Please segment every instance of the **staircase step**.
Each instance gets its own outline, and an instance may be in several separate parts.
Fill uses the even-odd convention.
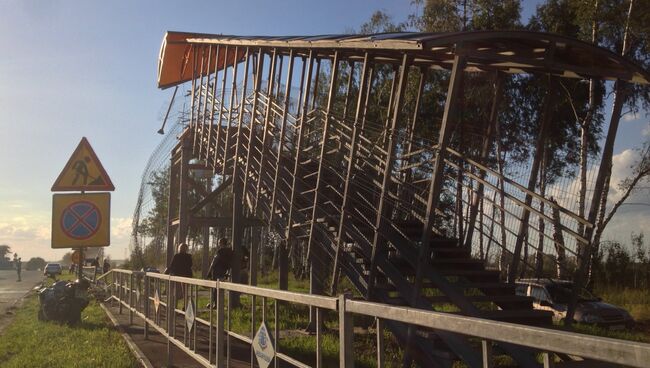
[[[464,289],[470,289],[491,290],[515,290],[515,285],[504,282],[459,282],[454,284],[456,287]]]
[[[526,324],[529,325],[548,325],[552,323],[552,313],[547,311],[531,309],[521,309],[517,310],[500,310],[482,311],[480,317],[498,321]]]
[[[494,281],[498,280],[500,273],[499,271],[489,270],[477,270],[455,269],[442,269],[437,271],[446,276],[454,276],[463,277],[467,278],[471,280],[487,280]]]
[[[521,304],[525,305],[532,306],[532,298],[523,296],[513,295],[472,295],[470,296],[466,296],[467,299],[472,302],[487,302],[500,303],[517,304]],[[430,296],[425,298],[435,304],[446,303],[451,302],[448,296],[443,295],[441,296]]]

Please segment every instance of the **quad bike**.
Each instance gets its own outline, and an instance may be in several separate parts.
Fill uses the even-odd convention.
[[[86,278],[72,282],[62,281],[58,281],[54,283],[49,287],[44,287],[39,290],[39,298],[40,304],[38,314],[39,320],[54,321],[71,325],[79,322],[81,318],[81,312],[85,309],[89,302],[87,292],[90,284]]]

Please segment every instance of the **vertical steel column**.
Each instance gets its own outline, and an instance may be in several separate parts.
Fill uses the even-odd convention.
[[[367,51],[364,55],[360,82],[359,83],[359,93],[353,125],[350,147],[350,151],[347,164],[341,209],[337,233],[337,246],[332,275],[331,291],[333,295],[337,287],[339,275],[338,267],[343,238],[344,231],[343,229],[346,217],[349,198],[350,185],[354,166],[354,159],[357,149],[358,138],[360,131],[360,115],[362,111],[362,104],[368,91],[366,88],[366,81],[369,76],[370,63],[371,61]]]
[[[528,192],[534,192],[537,182],[541,160],[543,155],[545,139],[546,140],[548,125],[551,119],[551,108],[553,104],[554,82],[554,77],[549,76],[550,80],[548,89],[543,103],[541,121],[535,149],[535,155],[531,167],[527,188]],[[514,249],[512,262],[508,274],[508,282],[513,283],[517,277],[517,272],[520,261],[522,247],[528,232],[529,225],[530,209],[532,202],[532,195],[526,192],[525,201],[525,205],[522,209],[522,216],[520,222]]]
[[[294,50],[291,49],[288,56],[289,60],[283,104],[284,106],[281,119],[281,127],[277,152],[276,165],[273,184],[274,183],[270,207],[269,223],[271,223],[275,214],[275,206],[278,183],[280,168],[283,162],[282,158],[284,142],[286,133],[286,126],[290,100],[292,78],[294,63]],[[304,63],[303,65],[303,71],[304,69]],[[278,89],[280,84],[278,83]]]
[[[223,64],[221,84],[221,90],[219,102],[217,123],[216,128],[217,129],[216,136],[216,140],[214,158],[214,166],[217,167],[218,161],[220,155],[219,151],[219,147],[221,143],[221,136],[223,128],[222,123],[224,111],[225,88],[227,77],[227,58],[229,50],[228,44],[226,45],[223,54]],[[225,161],[222,160],[221,167],[221,175],[224,176],[226,175]],[[224,142],[224,159],[226,154],[227,150],[226,144]],[[226,141],[225,136],[223,141]],[[216,76],[215,78],[215,84],[216,82]]]
[[[498,72],[495,76],[494,88],[494,92],[487,131],[483,141],[480,157],[480,163],[484,165],[490,150],[492,141],[492,137],[495,131],[495,125],[499,123],[498,116],[498,111],[502,96],[504,76]],[[476,218],[478,213],[478,208],[479,202],[482,202],[484,189],[484,185],[482,181],[478,181],[478,187],[476,192],[472,199],[472,203],[470,207],[470,212],[466,237],[464,243],[466,248],[471,248],[472,241]],[[479,169],[479,177],[483,180],[486,174],[485,170]],[[478,235],[482,237],[482,233]]]
[[[415,101],[412,119],[408,132],[409,135],[405,155],[408,155],[406,160],[402,160],[402,170],[409,166],[411,162],[413,147],[415,136],[415,132],[418,116],[419,118],[419,110],[421,102],[421,98],[428,73],[426,67],[420,67],[420,77],[418,85],[418,90]],[[404,183],[411,183],[413,168],[408,168],[404,175]],[[407,197],[406,193],[407,189],[405,189],[403,185],[400,194],[400,200],[410,203],[412,199]]]
[[[244,102],[248,81],[248,75],[250,56],[249,48],[246,48],[245,55],[245,59],[244,74],[242,86],[242,101],[240,108],[237,125],[237,139],[235,147],[235,153],[233,157],[233,172],[232,176],[233,180],[232,189],[233,198],[232,219],[232,239],[233,255],[231,263],[231,280],[236,283],[240,282],[240,273],[242,253],[244,221],[243,210],[243,197],[242,176],[238,175],[238,160],[241,143],[242,128],[244,111]],[[229,293],[229,308],[239,304],[239,294]],[[237,61],[235,57],[233,64],[233,80],[237,79]],[[232,107],[229,114],[232,115]],[[237,55],[237,47],[235,52]]]
[[[311,249],[314,239],[313,235],[318,214],[320,194],[323,189],[323,162],[325,159],[327,141],[329,137],[330,129],[330,121],[331,110],[336,94],[336,84],[338,76],[338,71],[339,52],[335,51],[333,59],[328,97],[325,113],[323,130],[321,142],[321,149],[319,157],[317,177],[312,212],[307,252],[307,259],[312,263]]]
[[[180,193],[179,208],[179,216],[178,234],[177,244],[186,243],[189,227],[189,187],[188,183],[189,173],[189,162],[191,158],[192,147],[190,146],[189,137],[184,136],[181,141],[180,168],[179,189]]]
[[[217,99],[216,95],[217,91],[218,65],[219,59],[220,46],[218,43],[215,51],[214,72],[212,91],[212,98],[210,112],[210,127],[208,133],[207,142],[208,142],[206,154],[206,162],[210,161],[210,154],[214,155],[216,161],[218,145],[218,141],[215,143],[213,152],[210,148],[212,144],[212,133],[215,128],[214,122],[214,118]],[[216,173],[216,163],[213,159],[213,174]]]
[[[422,275],[423,269],[428,262],[430,251],[430,243],[432,232],[432,228],[439,199],[441,188],[444,181],[444,177],[443,173],[446,150],[452,133],[457,107],[457,99],[462,82],[465,64],[465,57],[457,53],[454,57],[454,62],[451,73],[443,117],[440,129],[437,151],[432,172],[427,204],[427,209],[419,252],[414,289],[414,294],[411,299],[412,304],[417,301],[422,284]]]
[[[255,127],[258,103],[261,86],[264,61],[264,54],[262,48],[258,49],[257,65],[254,70],[253,93],[253,99],[249,124],[249,129],[248,146],[246,154],[246,166],[244,171],[243,188],[245,194],[248,190],[249,178],[249,171],[254,169],[251,164],[252,159],[253,141],[255,133]]]
[[[351,93],[350,92],[353,82],[354,76],[355,62],[353,61],[349,61],[348,63],[350,67],[350,73],[346,87],[346,91],[343,110],[342,117],[343,122],[347,119],[347,115],[349,108],[350,97]]]
[[[283,61],[284,59],[280,53],[280,55],[279,64],[277,78],[276,90],[274,94],[274,98],[278,99],[277,98],[280,91],[282,74],[283,68]]]
[[[166,264],[168,267],[174,254],[174,238],[175,230],[172,221],[174,215],[174,211],[177,207],[178,197],[178,189],[180,185],[176,180],[179,176],[179,164],[177,161],[181,159],[172,153],[170,165],[169,182],[167,217]]]
[[[312,74],[312,70],[314,62],[313,51],[314,50],[310,49],[308,59],[306,79],[305,81],[303,98],[300,117],[300,122],[298,128],[297,136],[298,142],[297,142],[295,159],[292,178],[292,182],[288,217],[287,220],[286,238],[287,244],[291,244],[292,239],[293,215],[295,208],[294,204],[297,188],[297,177],[301,158],[304,126],[307,120],[306,115],[309,98]]]
[[[205,97],[203,97],[204,93],[203,83],[204,77],[203,71],[204,65],[205,54],[205,47],[201,45],[201,57],[199,73],[199,78],[198,99],[196,121],[194,132],[193,143],[193,153],[197,155],[200,150],[201,142],[199,142],[197,150],[197,138],[202,134],[204,122],[204,115],[203,111],[207,101],[207,84],[205,91]],[[209,74],[206,73],[208,77],[209,79]]]
[[[261,153],[260,160],[260,168],[258,173],[257,182],[255,193],[254,205],[255,211],[257,208],[262,183],[262,179],[265,174],[264,172],[266,160],[267,146],[267,138],[275,128],[274,126],[270,128],[271,123],[270,121],[271,107],[273,103],[273,93],[276,69],[277,49],[273,49],[271,60],[267,89],[267,97],[268,99],[265,111],[264,120],[264,127],[262,139],[262,144],[260,148]]]
[[[194,123],[194,113],[195,93],[196,77],[197,59],[198,51],[195,45],[191,44],[190,46],[192,50],[193,59],[192,66],[192,79],[190,95],[191,95],[190,108],[190,116],[188,124],[191,132],[195,128]]]
[[[367,115],[367,111],[372,88],[372,86],[374,75],[375,67],[371,63],[369,73],[367,91],[363,107],[363,111],[361,125],[361,132],[363,132],[365,128],[366,119]]]
[[[324,188],[323,182],[325,181],[323,177],[323,172],[327,143],[330,131],[330,121],[331,109],[335,99],[338,75],[339,52],[335,51],[332,62],[328,99],[325,112],[320,154],[318,164],[317,176],[313,204],[307,251],[307,259],[309,263],[310,271],[310,294],[321,294],[323,290],[322,272],[324,267],[318,262],[323,262],[313,249],[315,228],[319,213],[319,205],[320,195]],[[310,306],[310,327],[313,328],[316,321],[315,308]],[[318,255],[322,254],[322,250],[319,250]]]
[[[201,121],[202,121],[199,141],[200,139],[199,151],[197,156],[201,161],[203,158],[202,156],[203,146],[205,142],[204,136],[206,121],[206,116],[208,116],[208,112],[210,81],[210,67],[212,55],[212,50],[213,46],[209,44],[208,51],[208,55],[206,65],[206,73],[205,96],[204,100],[202,117]],[[207,157],[207,153],[209,150],[209,142],[208,140],[206,150],[206,159]],[[212,124],[210,121],[210,130]]]
[[[200,57],[201,61],[195,60],[195,66],[199,66],[199,71],[197,76],[193,73],[193,81],[192,104],[192,110],[191,114],[193,114],[191,119],[192,123],[192,152],[195,153],[196,142],[197,134],[199,127],[199,115],[201,107],[202,94],[203,72],[204,48],[201,44],[194,57]],[[194,100],[198,99],[195,107]],[[198,81],[198,88],[195,86]],[[200,79],[197,81],[196,80],[197,77]]]
[[[316,63],[317,63],[315,75],[314,85],[313,90],[312,101],[311,105],[310,110],[314,109],[316,104],[319,91],[318,90],[319,86],[320,74],[321,60],[320,58],[316,58]]]
[[[225,170],[228,159],[228,152],[230,148],[230,144],[232,120],[234,97],[236,93],[237,73],[237,64],[238,66],[237,58],[239,47],[235,47],[234,51],[232,68],[231,85],[231,92],[228,105],[228,109],[226,123],[227,123],[226,128],[225,146],[223,164]],[[237,160],[237,156],[235,155],[232,157],[233,161],[233,166],[235,165]],[[239,142],[239,136],[236,141]],[[245,105],[242,102],[241,106]]]
[[[391,125],[387,132],[388,138],[387,156],[382,181],[382,189],[378,207],[375,228],[368,281],[368,288],[366,294],[367,299],[371,301],[377,270],[377,262],[379,257],[383,257],[385,253],[386,243],[385,234],[388,232],[390,216],[389,207],[387,203],[388,197],[392,187],[391,180],[391,175],[397,148],[397,132],[399,120],[399,115],[402,107],[403,97],[407,82],[411,59],[409,55],[405,53],[402,58],[399,77],[399,81],[394,99],[394,108],[392,114]]]

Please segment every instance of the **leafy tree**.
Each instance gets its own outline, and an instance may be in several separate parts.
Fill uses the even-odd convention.
[[[32,257],[26,264],[26,270],[41,270],[45,268],[46,262],[43,258],[39,257]]]
[[[8,256],[7,255],[11,253],[11,249],[10,246],[6,245],[0,245],[0,268],[9,268],[10,266],[10,260]]]

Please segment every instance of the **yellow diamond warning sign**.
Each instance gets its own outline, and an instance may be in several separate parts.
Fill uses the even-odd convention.
[[[51,189],[53,191],[113,191],[115,188],[87,139],[84,136],[55,182]]]

